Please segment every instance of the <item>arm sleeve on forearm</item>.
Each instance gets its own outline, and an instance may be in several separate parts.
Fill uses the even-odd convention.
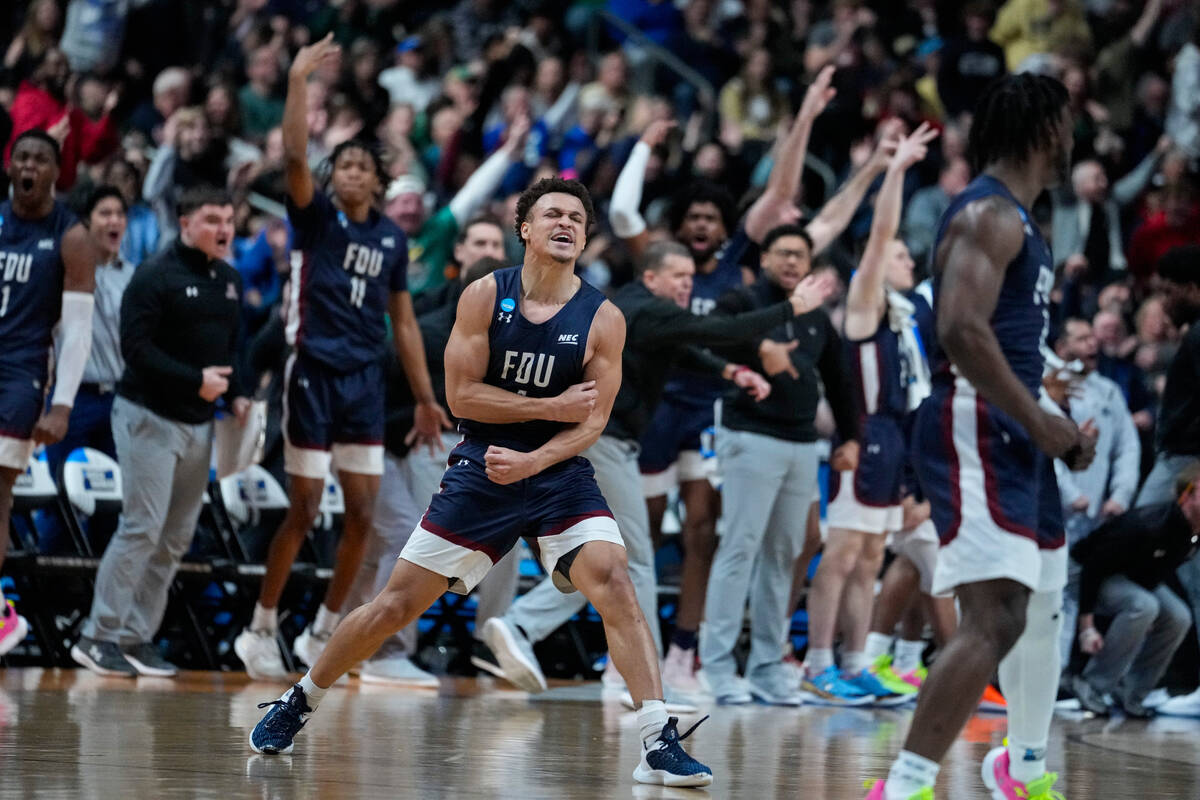
[[[501,148],[479,166],[449,203],[450,210],[461,229],[469,221],[471,217],[496,190],[512,162],[507,150]]]
[[[651,154],[651,146],[639,140],[634,146],[614,186],[610,204],[609,220],[614,233],[620,238],[626,239],[637,236],[646,230],[646,224],[639,212],[644,182],[644,173]]]
[[[52,405],[72,406],[90,353],[92,333],[92,320],[94,308],[94,296],[89,292],[64,291],[62,299],[62,310],[59,331],[59,345]]]

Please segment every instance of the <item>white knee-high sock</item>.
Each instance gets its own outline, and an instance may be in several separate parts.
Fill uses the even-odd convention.
[[[1040,777],[1046,770],[1045,755],[1057,692],[1060,669],[1058,638],[1062,615],[1062,592],[1058,590],[1050,592],[1033,592],[1027,609],[1025,630],[1016,644],[1002,661],[999,668],[1000,685],[1007,703],[1010,773],[1014,779],[1027,783]]]

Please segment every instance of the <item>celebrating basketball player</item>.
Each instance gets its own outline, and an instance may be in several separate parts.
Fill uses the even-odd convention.
[[[667,718],[655,646],[627,571],[625,550],[611,511],[597,486],[590,463],[578,454],[600,439],[620,385],[625,328],[621,311],[573,273],[595,213],[586,189],[576,181],[543,179],[524,192],[517,203],[517,231],[526,249],[523,265],[495,272],[464,290],[445,356],[447,400],[466,438],[452,451],[442,485],[403,551],[386,587],[373,601],[346,616],[311,671],[272,706],[250,736],[251,748],[262,753],[289,753],[296,735],[334,680],[371,655],[385,639],[415,619],[448,589],[467,594],[522,536],[537,538],[543,565],[562,592],[581,590],[603,618],[611,656],[626,681],[638,711],[642,756],[633,776],[638,782],[676,786],[703,786],[712,782],[712,772],[683,751],[675,717]]]
[[[901,688],[898,682],[882,683],[864,653],[876,580],[881,568],[888,533],[898,533],[902,526],[901,486],[905,454],[904,415],[924,397],[916,382],[916,371],[924,369],[923,355],[912,331],[911,304],[899,293],[913,288],[913,262],[904,243],[895,237],[899,224],[905,172],[925,157],[927,145],[938,133],[924,124],[898,144],[877,197],[870,235],[861,261],[849,284],[845,326],[847,355],[854,375],[856,410],[862,420],[863,447],[856,469],[830,475],[829,536],[807,600],[811,634],[806,667],[806,688],[826,703],[856,705],[869,695],[882,705],[896,705],[906,701],[915,688]],[[833,662],[834,628],[840,612],[847,634],[841,671]]]
[[[450,422],[435,401],[411,299],[406,287],[407,249],[403,232],[374,207],[387,180],[378,155],[367,144],[351,139],[337,146],[331,155],[330,196],[315,187],[307,161],[306,85],[309,75],[338,52],[331,35],[299,52],[290,70],[283,128],[289,218],[296,234],[287,334],[295,351],[287,363],[284,401],[285,469],[289,477],[289,510],[271,543],[258,603],[249,627],[235,639],[234,649],[253,678],[281,678],[286,675],[276,642],[277,606],[298,552],[317,515],[331,464],[337,471],[347,508],[333,576],[313,622],[296,638],[294,650],[307,665],[314,664],[337,623],[341,609],[362,563],[384,462],[384,375],[381,359],[390,315],[395,346],[416,401],[414,432],[424,440],[436,441]]]
[[[934,577],[934,592],[953,589],[962,609],[962,624],[927,677],[904,748],[885,780],[873,786],[870,800],[930,799],[941,760],[967,720],[997,667],[1008,706],[1008,745],[990,751],[983,763],[983,780],[995,800],[1049,800],[1057,775],[1046,771],[1045,755],[1059,672],[1057,640],[1067,555],[1053,460],[1061,457],[1073,470],[1086,467],[1095,451],[1092,431],[1039,403],[1054,273],[1051,252],[1029,211],[1040,192],[1067,177],[1073,141],[1067,91],[1056,79],[1023,73],[998,80],[978,99],[967,149],[977,177],[952,203],[942,219],[935,246],[934,289],[937,330],[932,394],[920,407],[913,437],[917,468],[942,544]]]
[[[8,172],[14,194],[0,204],[0,339],[4,344],[4,356],[0,363],[0,564],[7,549],[13,485],[18,475],[25,470],[35,444],[53,444],[65,437],[70,413],[91,348],[95,250],[85,230],[64,204],[54,200],[54,185],[58,178],[61,155],[57,141],[44,131],[33,128],[15,137]],[[29,625],[0,594],[0,656],[24,640]],[[60,325],[58,355],[50,409],[44,412],[53,329]]]

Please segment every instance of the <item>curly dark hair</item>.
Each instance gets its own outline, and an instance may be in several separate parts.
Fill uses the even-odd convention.
[[[377,200],[382,197],[390,181],[380,153],[375,147],[360,139],[350,139],[337,145],[322,165],[323,177],[322,182],[327,188],[332,178],[334,167],[341,154],[349,150],[356,149],[365,152],[370,158],[374,167],[379,186],[376,195]]]
[[[722,186],[709,180],[702,179],[691,182],[672,197],[667,214],[670,233],[675,234],[682,225],[689,209],[695,203],[710,203],[716,206],[719,212],[727,234],[732,235],[736,228],[737,221],[735,200],[729,191]]]
[[[519,239],[521,238],[521,225],[525,222],[532,207],[543,195],[551,193],[563,193],[572,195],[580,200],[584,208],[586,216],[585,233],[590,230],[595,220],[594,206],[586,188],[580,181],[555,177],[541,179],[521,193],[518,200],[516,211],[515,231]]]
[[[1068,104],[1068,94],[1063,84],[1055,78],[1027,73],[1003,76],[992,82],[983,92],[976,104],[968,138],[967,156],[973,173],[978,174],[988,165],[1002,159],[1025,162],[1037,148],[1052,146],[1063,109]]]

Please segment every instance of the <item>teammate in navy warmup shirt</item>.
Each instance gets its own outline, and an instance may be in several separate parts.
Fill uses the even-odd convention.
[[[655,646],[629,577],[621,537],[587,460],[578,455],[598,440],[607,423],[620,384],[625,328],[621,311],[573,273],[594,214],[589,195],[579,182],[546,178],[522,193],[517,206],[518,231],[526,249],[523,265],[498,271],[470,285],[463,293],[445,356],[447,400],[466,438],[451,454],[442,487],[403,551],[387,586],[374,600],[347,616],[308,675],[276,702],[251,734],[251,748],[266,753],[290,752],[293,738],[330,685],[349,669],[372,654],[385,639],[423,613],[446,590],[468,593],[521,536],[537,538],[543,565],[563,592],[581,590],[603,618],[611,655],[626,680],[638,713],[643,755],[633,777],[641,783],[700,786],[712,783],[712,771],[683,752],[675,718],[667,719]]]
[[[406,289],[407,245],[403,232],[374,208],[386,181],[377,155],[367,146],[353,140],[338,146],[331,156],[330,197],[315,187],[307,163],[306,82],[310,74],[339,50],[330,37],[300,50],[291,68],[283,128],[289,213],[296,236],[287,331],[294,351],[285,370],[285,469],[289,476],[289,510],[270,546],[266,571],[251,624],[235,641],[235,650],[254,678],[278,678],[286,674],[275,641],[276,609],[298,550],[317,515],[331,463],[345,495],[346,513],[333,576],[316,617],[294,643],[295,652],[305,663],[313,665],[337,623],[340,610],[361,565],[383,467],[384,391],[383,359],[389,314],[396,348],[417,402],[412,437],[439,446],[441,430],[452,426],[444,411],[436,404],[410,296]]]
[[[934,786],[940,762],[997,669],[1008,706],[1008,746],[993,749],[984,760],[982,780],[996,798],[1048,797],[1057,775],[1046,772],[1045,751],[1057,688],[1061,590],[1066,580],[1066,551],[1053,459],[1062,458],[1072,469],[1084,468],[1094,455],[1095,437],[1078,427],[1048,400],[1040,403],[1054,261],[1029,211],[1040,192],[1066,178],[1070,165],[1073,125],[1063,85],[1053,78],[1023,74],[1002,78],[979,98],[967,150],[977,177],[946,211],[935,245],[934,282],[937,342],[932,360],[933,390],[919,409],[914,436],[917,468],[942,542],[933,590],[953,589],[962,608],[962,624],[931,671],[920,695],[908,738],[885,783],[877,783],[867,797],[906,800]]]
[[[55,139],[37,129],[20,134],[14,142],[8,174],[13,190],[12,198],[0,202],[0,340],[4,346],[4,357],[0,361],[0,565],[7,549],[13,485],[18,475],[25,470],[35,444],[55,444],[65,436],[71,409],[91,347],[95,250],[85,230],[66,206],[54,199],[54,186],[59,174],[60,152]],[[24,639],[29,625],[0,595],[0,656]],[[53,329],[61,322],[54,384],[49,407],[46,411]]]

